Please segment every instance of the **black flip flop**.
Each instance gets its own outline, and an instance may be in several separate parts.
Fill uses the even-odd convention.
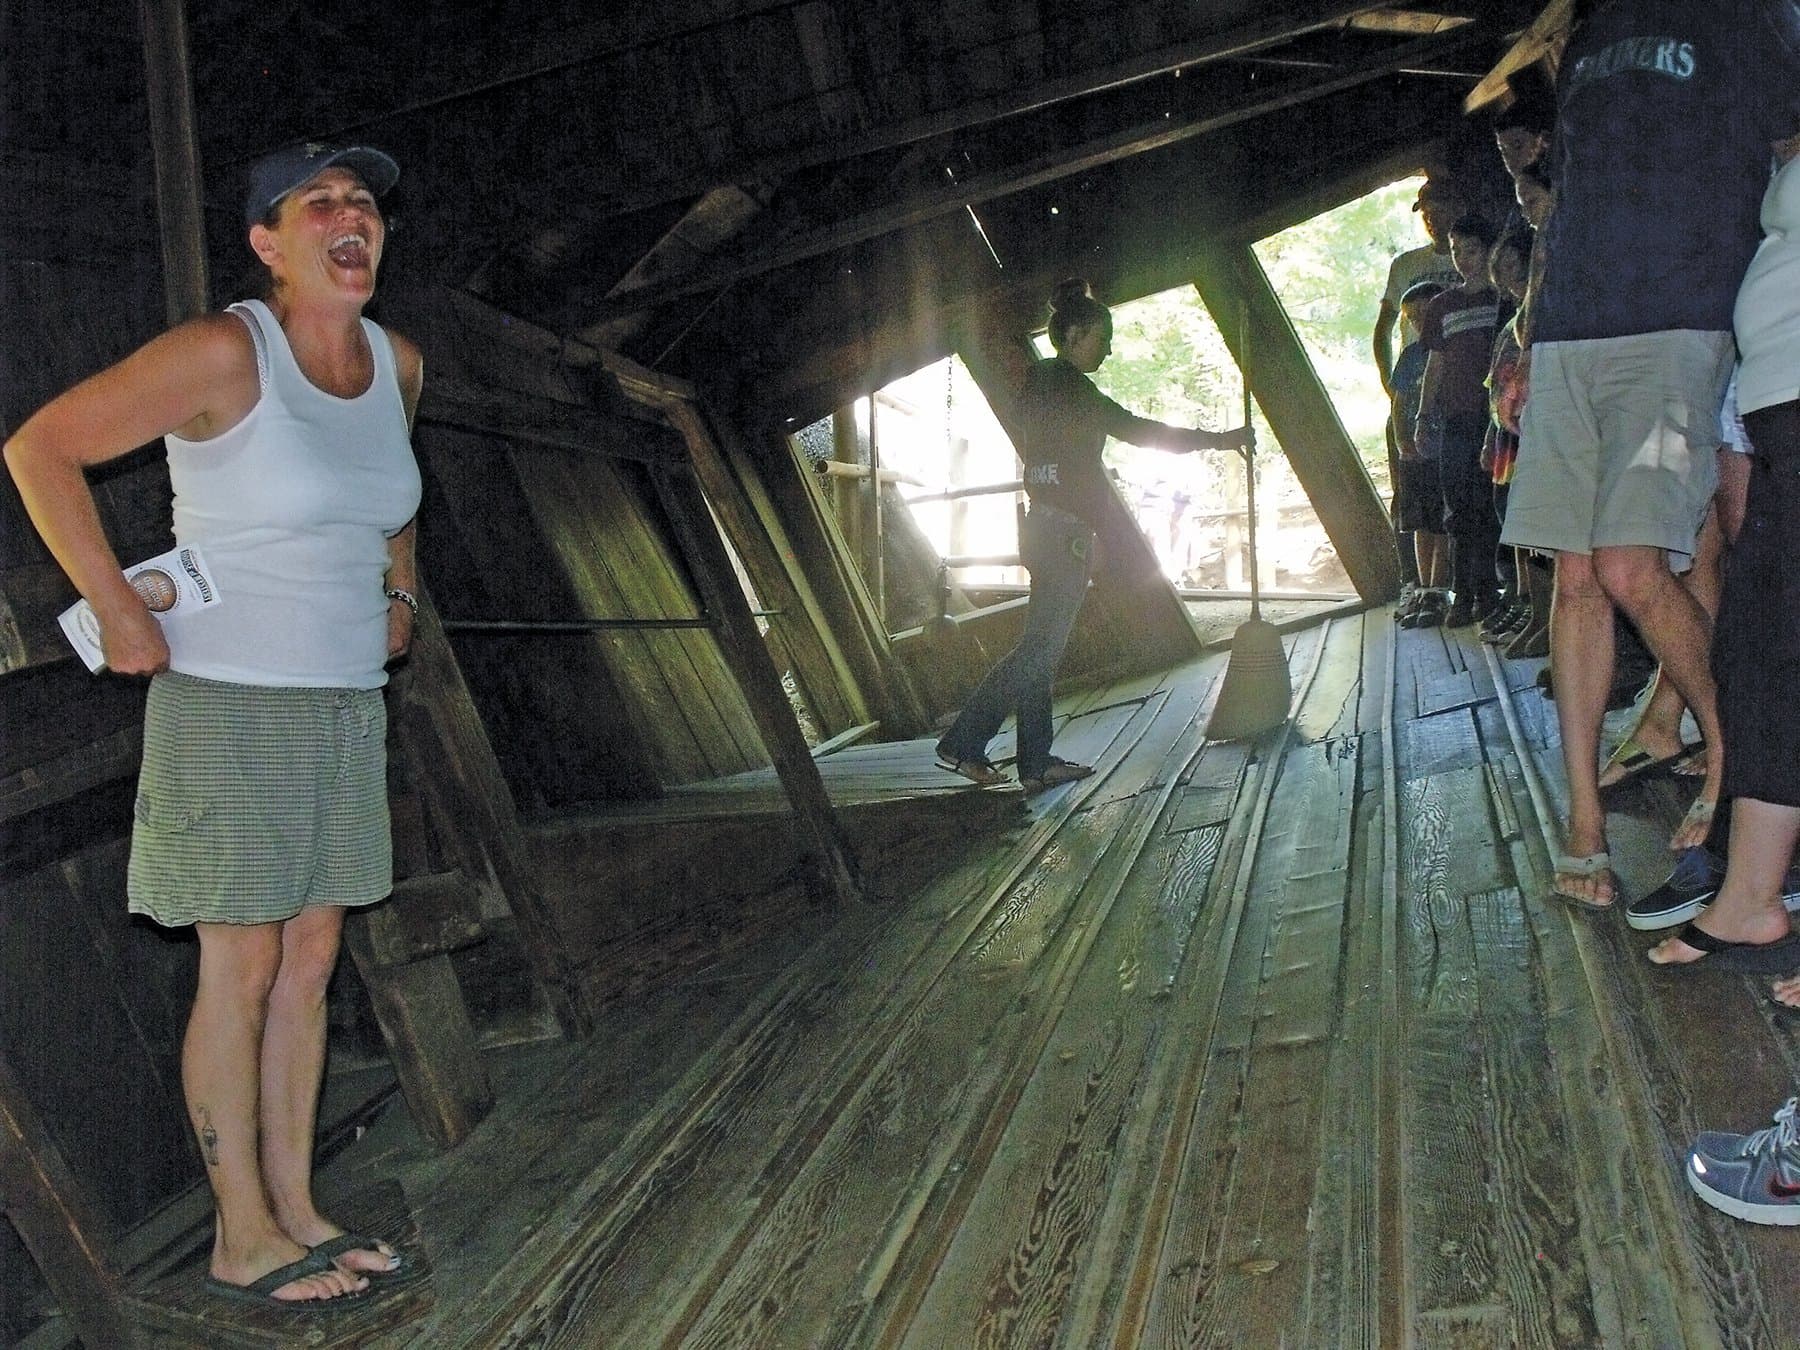
[[[366,1295],[367,1289],[344,1293],[328,1298],[289,1300],[274,1297],[274,1291],[289,1283],[309,1276],[329,1273],[335,1270],[334,1262],[315,1248],[298,1260],[273,1270],[246,1286],[236,1285],[209,1275],[202,1282],[207,1293],[226,1299],[301,1313],[324,1313],[343,1310],[344,1306],[359,1303]]]
[[[1618,768],[1623,772],[1621,777],[1600,787],[1602,793],[1624,788],[1629,785],[1667,778],[1680,780],[1704,776],[1691,772],[1690,766],[1698,760],[1703,762],[1705,747],[1704,741],[1687,744],[1671,755],[1658,757],[1636,745],[1635,738],[1627,737],[1618,749],[1631,745],[1632,751],[1620,759],[1617,750],[1602,768]]]
[[[323,1255],[334,1267],[339,1257],[353,1251],[366,1250],[380,1255],[381,1240],[357,1232],[346,1232],[318,1244],[310,1250],[316,1255]],[[343,1273],[391,1285],[407,1278],[410,1273],[402,1256],[395,1250],[394,1255],[395,1264],[387,1270],[361,1270],[339,1266]]]
[[[1691,966],[1707,966],[1753,974],[1788,974],[1800,968],[1800,935],[1791,934],[1772,943],[1747,943],[1730,941],[1716,937],[1690,922],[1673,934],[1676,938],[1704,954],[1700,960],[1689,962],[1670,962],[1662,965],[1663,970]]]

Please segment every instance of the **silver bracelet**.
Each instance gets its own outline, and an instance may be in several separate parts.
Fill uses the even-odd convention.
[[[419,610],[418,600],[412,593],[402,588],[392,587],[385,589],[386,598],[400,601],[406,605],[416,620]]]

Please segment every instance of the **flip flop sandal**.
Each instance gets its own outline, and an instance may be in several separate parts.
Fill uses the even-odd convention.
[[[1620,777],[1601,786],[1602,792],[1614,789],[1635,781],[1666,777],[1692,775],[1687,768],[1696,756],[1704,751],[1704,743],[1687,746],[1666,757],[1657,757],[1647,750],[1632,736],[1627,736],[1615,749],[1602,768],[1602,773],[1615,769],[1620,770]]]
[[[346,1232],[318,1244],[310,1249],[314,1254],[322,1255],[335,1266],[339,1258],[353,1251],[371,1251],[379,1256],[381,1246],[386,1245],[378,1239],[357,1232]],[[393,1264],[386,1270],[372,1270],[338,1267],[346,1274],[392,1284],[404,1279],[409,1273],[402,1256],[396,1250],[391,1257]]]
[[[1072,762],[1053,757],[1042,774],[1031,777],[1020,777],[1021,786],[1029,793],[1035,793],[1092,776],[1095,771],[1092,766]]]
[[[1717,809],[1717,803],[1703,798],[1698,798],[1691,804],[1671,839],[1670,848],[1678,852],[1697,843],[1704,843],[1704,836],[1701,840],[1678,844],[1675,840],[1692,829],[1698,829],[1704,826],[1710,833],[1710,826]]]
[[[1689,922],[1673,936],[1703,954],[1701,958],[1688,962],[1651,963],[1665,969],[1704,965],[1742,973],[1759,974],[1788,974],[1800,968],[1800,935],[1792,934],[1770,943],[1735,942],[1719,938]]]
[[[964,778],[978,785],[984,786],[1005,782],[1005,777],[992,762],[983,757],[964,758],[958,759],[939,751],[936,760],[938,767]]]
[[[271,1271],[248,1285],[237,1285],[209,1275],[203,1281],[203,1287],[208,1293],[225,1299],[301,1313],[324,1313],[342,1310],[346,1306],[359,1303],[366,1296],[367,1290],[350,1291],[327,1298],[293,1300],[274,1298],[274,1292],[289,1283],[310,1276],[332,1272],[335,1268],[333,1261],[315,1248],[300,1259]]]
[[[1556,885],[1553,877],[1550,895],[1587,911],[1610,911],[1618,903],[1620,891],[1618,879],[1611,871],[1609,851],[1603,851],[1588,855],[1557,855],[1552,862],[1556,875],[1587,879],[1606,874],[1612,882],[1612,894],[1603,902]]]

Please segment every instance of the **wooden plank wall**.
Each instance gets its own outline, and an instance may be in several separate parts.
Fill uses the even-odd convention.
[[[195,955],[190,941],[127,921],[122,881],[144,692],[140,683],[93,677],[70,658],[53,616],[76,596],[29,524],[9,477],[0,474],[0,772],[0,1041],[47,1134],[88,1189],[108,1225],[126,1224],[178,1193],[196,1174],[175,1067]],[[162,325],[154,239],[81,237],[79,259],[66,256],[74,241],[18,237],[0,254],[0,438],[49,398],[128,351]],[[94,475],[102,520],[123,556],[141,558],[170,545],[167,473],[159,453],[145,451]],[[9,1342],[38,1276],[8,1224],[0,1223],[0,1342]],[[137,209],[127,198],[104,199],[121,217]]]

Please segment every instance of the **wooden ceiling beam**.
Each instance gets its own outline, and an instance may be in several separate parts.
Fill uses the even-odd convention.
[[[665,175],[624,178],[590,204],[609,215],[701,194],[722,184],[772,181],[821,164],[872,153],[1057,104],[1204,62],[1250,53],[1303,34],[1344,24],[1361,13],[1384,8],[1367,0],[1280,0],[1214,21],[1218,27],[1114,61],[918,114],[884,121],[869,117],[850,51],[869,33],[843,33],[842,85],[811,90],[800,105],[753,109],[747,121],[739,109],[723,109],[717,124],[671,118],[666,135],[680,141],[680,152],[664,156]],[[438,51],[409,88],[398,91],[382,110],[332,124],[317,118],[319,138],[337,140],[509,87],[583,68],[596,93],[625,83],[607,78],[608,64],[642,60],[633,53],[709,30],[727,42],[729,26],[813,8],[792,1],[734,6],[693,0],[663,22],[640,24],[631,40],[622,40],[614,13],[662,7],[611,6],[607,19],[569,27],[554,37],[540,35],[508,52],[483,43],[448,80]],[[822,77],[831,70],[826,36],[798,19],[800,45],[792,59]],[[209,147],[209,161],[220,168],[255,157],[270,146]],[[1000,45],[1019,46],[1022,36],[1012,33]],[[714,147],[697,162],[694,147]],[[600,120],[608,122],[601,94]],[[697,22],[708,11],[714,22]]]
[[[1485,75],[1463,102],[1465,112],[1472,114],[1507,96],[1511,77],[1530,66],[1547,58],[1554,64],[1567,38],[1573,15],[1573,0],[1552,0],[1549,4],[1494,68]]]
[[[1341,92],[1393,74],[1417,62],[1452,52],[1493,36],[1483,25],[1470,25],[1394,48],[1314,80],[1294,82],[1248,102],[1232,102],[1211,113],[1179,123],[1161,119],[1055,150],[1000,170],[934,188],[788,241],[753,257],[741,257],[670,281],[619,292],[594,307],[585,332],[651,308],[715,290],[894,231],[914,227],[956,211],[1082,173],[1119,160],[1215,132],[1238,123]]]

